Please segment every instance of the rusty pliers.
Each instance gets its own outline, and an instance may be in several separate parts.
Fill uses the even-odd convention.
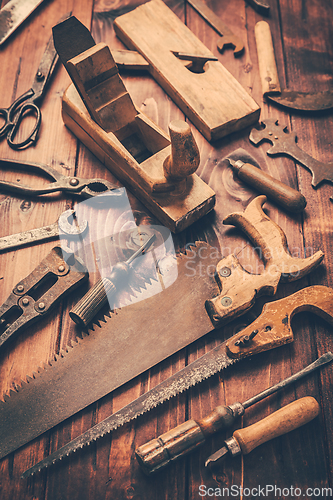
[[[15,193],[22,195],[39,195],[55,193],[59,191],[77,195],[84,198],[89,198],[103,194],[110,194],[117,197],[122,197],[124,193],[124,189],[119,189],[119,187],[104,179],[85,179],[74,176],[65,176],[53,168],[45,164],[11,160],[9,159],[2,159],[0,162],[0,169],[5,168],[17,168],[31,171],[40,174],[44,174],[53,180],[50,184],[39,188],[27,186],[23,184],[14,182],[0,181],[0,191]]]

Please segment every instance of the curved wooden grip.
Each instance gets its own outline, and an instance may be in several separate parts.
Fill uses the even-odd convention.
[[[301,193],[268,174],[250,163],[236,162],[233,166],[233,170],[235,170],[239,178],[253,187],[262,194],[264,194],[288,211],[297,213],[302,211],[306,205],[306,199]]]
[[[324,256],[323,252],[319,251],[313,255],[306,258],[300,258],[292,257],[289,252],[286,235],[281,228],[264,213],[262,206],[267,200],[266,196],[262,195],[252,200],[247,207],[244,212],[240,212],[232,213],[223,220],[223,224],[232,224],[244,231],[253,243],[261,252],[261,256],[266,265],[266,271],[269,270],[269,274],[281,272],[281,280],[287,282],[299,279],[313,270],[322,260]]]
[[[273,43],[270,28],[268,22],[261,20],[255,26],[255,34],[258,58],[259,71],[263,95],[270,93],[280,93],[281,91],[276,64]]]
[[[319,414],[320,408],[318,402],[312,397],[305,397],[291,403],[275,412],[262,420],[248,427],[235,431],[233,435],[242,450],[243,454],[247,454],[261,444],[287,433],[307,423],[313,419]]]
[[[74,307],[69,313],[72,320],[81,327],[86,327],[93,319],[97,313],[107,302],[110,295],[116,293],[116,288],[110,279],[106,278],[101,278]]]
[[[291,327],[291,320],[296,313],[304,311],[309,311],[316,314],[333,325],[333,288],[318,285],[301,289],[293,294],[279,300],[270,302],[264,305],[263,310],[259,317],[248,326],[240,332],[236,334],[228,340],[226,348],[230,357],[239,359],[253,355],[293,341],[293,333]],[[250,338],[252,332],[257,332],[251,341],[244,342],[244,339]]]

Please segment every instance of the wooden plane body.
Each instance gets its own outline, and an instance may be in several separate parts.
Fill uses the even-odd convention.
[[[142,113],[137,114],[134,121],[118,136],[111,132],[107,132],[92,119],[74,86],[72,84],[64,94],[62,105],[62,115],[65,124],[103,163],[157,218],[161,222],[173,232],[178,233],[207,213],[215,206],[215,192],[195,173],[187,177],[179,192],[177,188],[170,192],[153,192],[154,187],[163,184],[162,170],[163,162],[171,153],[170,139],[167,134],[160,129]],[[140,158],[147,159],[140,163]]]
[[[215,192],[194,173],[200,162],[199,152],[188,124],[179,120],[169,124],[170,137],[135,106],[119,75],[117,66],[108,47],[102,43],[94,46],[67,62],[67,68],[75,85],[71,85],[63,95],[62,112],[64,123],[144,205],[156,216],[158,220],[174,233],[181,231],[210,211],[215,205]]]
[[[149,64],[149,70],[151,74],[208,141],[213,141],[253,124],[259,119],[260,107],[238,82],[219,61],[209,60],[214,55],[196,36],[165,4],[162,0],[152,0],[115,19],[114,28],[117,35],[129,49],[138,51]],[[196,55],[201,58],[208,58],[200,73],[193,65],[179,57],[179,53]]]

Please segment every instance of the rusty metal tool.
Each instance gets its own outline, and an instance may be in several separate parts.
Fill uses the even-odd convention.
[[[42,117],[40,109],[40,104],[48,84],[55,69],[58,60],[58,56],[54,46],[52,36],[49,40],[35,75],[31,88],[23,94],[16,98],[12,104],[7,108],[0,108],[0,117],[4,120],[4,124],[0,127],[0,137],[6,137],[8,145],[15,150],[24,150],[37,142]],[[35,123],[30,133],[22,140],[14,141],[25,118],[29,114],[35,114]],[[64,21],[70,14],[69,12],[58,21]],[[32,3],[28,0],[27,5]]]
[[[186,65],[186,67],[195,73],[203,73],[204,71],[204,65],[209,61],[218,61],[218,58],[214,56],[202,55],[186,53],[187,52],[172,51],[175,56],[179,59],[182,60],[189,61],[189,64]]]
[[[285,155],[290,157],[308,169],[312,175],[312,186],[315,188],[319,186],[323,181],[333,182],[333,163],[324,163],[317,160],[309,155],[297,145],[297,137],[295,132],[289,132],[286,126],[280,125],[278,121],[274,119],[266,119],[261,122],[263,128],[259,130],[254,128],[251,132],[249,138],[252,143],[256,145],[260,144],[263,141],[268,141],[274,146],[268,150],[267,154],[271,156],[280,155]]]
[[[16,284],[12,292],[4,303],[0,306],[0,347],[10,340],[12,340],[22,328],[30,325],[42,317],[46,315],[57,302],[68,293],[83,282],[88,279],[88,272],[81,260],[77,258],[69,248],[62,248],[58,246],[53,248],[46,258],[42,260],[38,266],[25,278]]]
[[[270,6],[263,0],[245,0],[249,5],[253,7],[253,9],[263,15],[268,15],[270,10]]]
[[[118,411],[73,440],[34,466],[24,473],[25,477],[38,471],[52,464],[100,438],[128,422],[149,411],[157,406],[233,364],[239,359],[245,358],[263,350],[268,350],[293,340],[293,333],[291,327],[291,320],[298,311],[311,311],[328,320],[333,325],[333,290],[323,286],[312,286],[299,291],[290,296],[265,305],[263,312],[253,323],[182,369]],[[24,400],[13,394],[10,398],[17,398],[9,412],[0,402],[0,415],[5,428],[8,422],[7,433],[3,432],[1,439],[0,456],[4,456],[8,448],[15,449],[13,443],[8,444],[9,438],[6,437],[9,429],[17,448],[19,440],[24,440],[21,433],[32,435],[32,430],[26,430],[23,424],[27,416],[15,416],[17,409],[27,406],[30,400],[42,400],[44,391],[50,390],[51,382],[50,373],[44,373],[44,384],[40,378],[33,381],[36,390],[31,383],[23,389],[21,395],[27,389],[31,391],[29,395],[26,393]],[[57,408],[62,405],[54,391],[61,393],[73,408],[73,401],[66,396],[75,381],[70,382],[70,374],[65,376],[65,366],[53,375],[59,377],[61,371],[68,381],[64,394],[66,379],[57,390],[53,385],[51,399],[56,402]],[[40,429],[46,426],[35,406],[33,413],[29,415],[34,427]],[[81,375],[84,379],[84,387],[80,391],[87,391],[90,385],[89,380],[91,376],[87,371],[81,369]],[[330,360],[331,354],[327,353],[321,361]],[[251,335],[254,330],[259,330],[256,336]],[[78,387],[69,392],[76,393]],[[67,365],[71,372],[73,367]],[[114,370],[118,367],[113,366]]]
[[[88,229],[88,225],[87,221],[82,221],[78,227],[70,222],[76,212],[71,209],[64,212],[54,224],[30,230],[0,238],[0,252],[8,251],[8,250],[32,244],[38,242],[43,242],[59,238],[64,238],[66,239],[81,236],[82,238]]]
[[[226,159],[229,163],[233,171],[237,177],[257,190],[260,194],[264,194],[283,208],[288,211],[299,213],[306,207],[306,199],[301,193],[275,178],[254,165],[254,164],[248,161],[242,161],[238,156],[244,156],[245,151],[241,148],[235,151]]]
[[[75,176],[65,176],[50,166],[45,164],[5,159],[0,159],[0,169],[23,169],[26,171],[31,171],[36,174],[41,174],[54,180],[41,188],[27,186],[20,182],[18,183],[6,181],[0,181],[0,191],[13,193],[25,196],[37,196],[51,194],[57,192],[62,192],[72,194],[81,197],[85,199],[104,194],[119,198],[124,195],[124,191],[114,184],[104,179],[93,178],[91,179],[86,179]]]
[[[262,20],[257,23],[255,27],[255,33],[258,57],[259,68],[262,90],[264,97],[280,105],[285,107],[303,111],[317,111],[329,109],[333,108],[333,90],[321,92],[301,92],[288,89],[281,89],[277,69],[274,52],[272,37],[268,22]]]
[[[246,213],[236,214],[227,222],[235,221],[263,252],[266,265],[264,275],[253,275],[243,269],[234,255],[220,259],[217,249],[204,242],[186,246],[186,253],[180,253],[176,259],[163,258],[157,267],[149,267],[146,274],[147,288],[138,294],[136,300],[110,313],[109,317],[97,318],[95,322],[99,327],[76,344],[68,347],[68,351],[34,379],[33,383],[24,384],[19,393],[11,395],[5,405],[0,403],[0,458],[30,440],[109,393],[209,332],[216,326],[223,324],[249,311],[259,294],[274,294],[282,277],[286,281],[299,279],[317,267],[323,258],[323,253],[319,252],[305,259],[291,257],[286,250],[287,245],[286,238],[280,227],[273,223],[259,207],[267,199],[263,196],[252,201]],[[222,351],[220,369],[233,363],[236,357],[228,355],[224,344]],[[285,340],[278,335],[271,340],[270,333],[265,332],[271,346],[292,340],[289,334]],[[315,300],[322,305],[323,298],[330,290],[320,286],[321,296]],[[171,285],[155,289],[160,280]],[[252,339],[249,350],[256,346],[256,339]],[[148,260],[152,257],[148,251],[142,258]],[[243,348],[240,356],[244,356],[249,349]],[[49,415],[47,419],[40,413],[41,409]],[[287,311],[293,310],[295,298]],[[150,348],[158,341],[158,349]],[[49,403],[53,407],[46,407],[45,398]],[[282,334],[286,327],[284,318]],[[149,278],[155,278],[155,282],[149,282]],[[60,382],[54,385],[55,378]],[[185,333],[179,336],[179,330]],[[233,350],[232,344],[228,349]]]
[[[234,457],[241,454],[245,455],[249,453],[258,446],[273,439],[296,429],[309,422],[319,415],[320,407],[315,398],[308,396],[297,400],[281,408],[275,412],[261,420],[249,426],[235,431],[232,437],[226,439],[223,447],[208,458],[205,463],[205,467],[212,466],[216,466],[227,457]]]
[[[130,266],[138,256],[147,250],[156,238],[155,234],[154,234],[142,244],[139,249],[135,251],[127,261],[120,262],[113,266],[110,277],[101,278],[73,308],[69,314],[71,318],[75,323],[84,328],[89,324],[104,305],[116,294],[118,289],[128,282],[128,275],[130,271]]]
[[[203,17],[205,21],[209,23],[217,32],[222,37],[217,44],[218,49],[222,54],[225,49],[230,47],[233,48],[235,58],[242,55],[244,51],[244,44],[240,38],[234,34],[231,30],[203,1],[199,0],[187,0],[187,2]]]
[[[135,453],[136,457],[144,472],[148,475],[153,473],[165,467],[171,462],[180,458],[195,450],[205,442],[208,437],[217,432],[232,426],[238,417],[242,416],[247,408],[294,382],[329,362],[333,361],[333,354],[328,352],[306,367],[302,370],[251,398],[243,403],[238,402],[229,406],[223,405],[217,407],[208,415],[196,421],[192,419],[183,423],[160,436],[140,446]]]
[[[10,0],[0,11],[0,45],[2,45],[7,39],[29,16],[44,0]]]

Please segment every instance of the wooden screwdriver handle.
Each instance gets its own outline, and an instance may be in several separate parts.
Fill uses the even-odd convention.
[[[259,70],[263,95],[270,93],[277,93],[281,92],[276,63],[272,38],[270,28],[268,22],[261,20],[255,26],[255,36],[257,49]]]
[[[318,402],[312,397],[304,397],[293,402],[280,409],[262,420],[248,427],[235,431],[233,434],[241,449],[243,454],[248,454],[259,445],[289,432],[307,423],[313,419],[318,415],[320,410]]]
[[[78,325],[84,328],[91,322],[97,313],[107,302],[110,295],[116,293],[116,288],[110,279],[106,278],[102,278],[91,288],[73,308],[69,313],[72,320]]]
[[[238,178],[242,180],[256,189],[262,194],[264,194],[288,211],[298,213],[304,209],[306,205],[306,199],[301,193],[268,174],[260,169],[249,163],[245,163],[241,161],[236,161],[232,167],[236,173]]]

